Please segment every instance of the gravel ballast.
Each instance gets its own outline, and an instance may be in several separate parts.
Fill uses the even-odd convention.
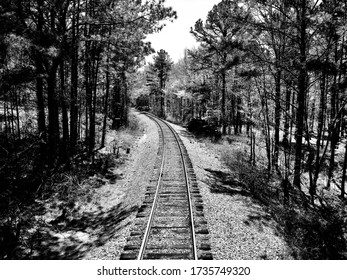
[[[102,187],[105,188],[102,206],[103,208],[119,206],[120,210],[125,213],[126,218],[115,225],[116,229],[113,235],[102,246],[96,247],[90,250],[84,259],[119,259],[120,256],[132,229],[137,210],[141,205],[144,198],[146,187],[152,174],[157,153],[159,139],[156,125],[149,119],[143,115],[135,112],[135,116],[139,119],[139,126],[143,128],[143,133],[136,141],[131,150],[129,161],[123,166],[121,170],[114,170],[114,172],[124,174],[123,179],[119,180],[114,184]]]
[[[218,174],[229,174],[230,172],[222,163],[216,153],[206,147],[205,143],[197,141],[191,134],[187,133],[186,129],[176,125],[172,125],[181,137],[191,159],[195,172],[197,176],[198,184],[203,199],[205,216],[208,223],[212,251],[214,259],[246,260],[273,259],[292,259],[289,248],[284,240],[276,229],[276,223],[266,211],[250,197],[242,194],[235,193],[231,194],[223,191],[217,192],[213,190],[223,189],[223,185],[218,178]]]

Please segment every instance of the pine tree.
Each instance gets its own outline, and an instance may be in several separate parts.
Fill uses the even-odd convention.
[[[172,67],[173,63],[169,55],[165,50],[161,49],[153,58],[154,61],[153,64],[150,64],[150,72],[156,76],[158,82],[157,87],[156,89],[152,89],[157,93],[159,100],[159,116],[163,118],[165,118],[166,113],[165,112],[165,93],[164,91],[166,87],[166,83],[169,77],[169,73]],[[152,85],[153,87],[153,82]]]
[[[200,18],[195,24],[194,28],[191,28],[191,32],[197,41],[201,43],[201,47],[206,50],[206,54],[202,60],[211,60],[213,69],[221,82],[220,93],[220,106],[222,122],[222,131],[224,135],[226,132],[227,121],[226,114],[227,82],[227,75],[228,71],[240,63],[242,54],[239,52],[243,47],[243,42],[248,30],[247,20],[250,16],[250,13],[236,1],[224,0],[218,4],[209,12],[205,24]],[[234,121],[234,125],[236,125],[236,121]]]

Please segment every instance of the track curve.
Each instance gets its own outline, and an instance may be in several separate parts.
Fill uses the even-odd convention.
[[[135,226],[128,240],[120,259],[212,259],[209,242],[208,234],[207,223],[204,217],[202,199],[197,186],[196,177],[190,159],[181,139],[175,130],[166,122],[150,114],[145,114],[157,124],[158,128],[160,141],[158,151],[157,158],[152,179],[147,187],[146,195],[143,203],[138,212],[135,222]]]

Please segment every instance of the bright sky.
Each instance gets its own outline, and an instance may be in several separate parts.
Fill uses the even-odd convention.
[[[183,57],[183,52],[185,48],[190,48],[193,46],[198,46],[194,38],[190,33],[190,27],[193,27],[196,21],[201,18],[204,22],[207,15],[214,5],[220,2],[222,0],[165,0],[165,6],[171,6],[177,13],[177,18],[173,23],[169,22],[167,24],[160,33],[152,34],[148,36],[146,41],[152,41],[152,47],[157,51],[163,49],[168,52],[168,53],[174,62]],[[151,59],[146,60],[151,62]]]

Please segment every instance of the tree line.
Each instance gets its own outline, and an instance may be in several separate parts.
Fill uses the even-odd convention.
[[[345,198],[345,187],[347,159],[346,122],[346,102],[347,74],[346,46],[347,8],[345,0],[309,0],[299,1],[289,0],[283,1],[273,0],[261,1],[253,0],[241,1],[223,0],[212,8],[205,20],[199,19],[191,29],[191,33],[199,44],[199,47],[185,51],[185,56],[170,68],[166,89],[167,97],[182,90],[190,96],[191,103],[182,108],[182,100],[178,100],[179,106],[174,109],[169,109],[161,115],[169,115],[179,108],[181,118],[207,118],[215,120],[222,134],[241,134],[244,130],[252,140],[250,150],[250,163],[255,164],[255,132],[260,131],[265,144],[268,172],[277,174],[283,178],[284,201],[288,201],[291,188],[302,191],[304,185],[308,185],[309,194],[313,203],[317,197],[317,189],[318,185],[330,190],[332,184],[339,189],[341,199]],[[337,149],[344,149],[343,158],[337,159]],[[153,70],[149,67],[145,75],[152,77]]]
[[[166,20],[175,20],[176,14],[171,7],[165,7],[165,0],[48,0],[2,0],[0,4],[0,211],[5,220],[12,215],[17,218],[27,203],[31,203],[35,197],[43,191],[48,181],[58,174],[66,172],[76,172],[83,166],[92,169],[100,162],[95,160],[96,152],[106,145],[106,134],[109,129],[118,129],[128,125],[129,91],[131,84],[131,77],[136,70],[143,65],[145,57],[154,52],[150,43],[146,41],[146,35],[161,31]]]
[[[112,128],[119,128],[127,123],[127,119],[129,75],[142,65],[145,56],[153,52],[150,43],[145,41],[147,34],[160,31],[163,26],[162,21],[175,19],[176,13],[169,7],[165,7],[163,0],[136,1],[86,0],[59,0],[53,1],[37,0],[11,1],[3,0],[0,5],[0,44],[1,54],[0,65],[1,69],[0,96],[3,106],[1,116],[3,124],[2,137],[18,140],[27,137],[20,117],[22,108],[32,102],[29,108],[36,112],[33,122],[32,133],[40,137],[42,161],[53,167],[74,157],[81,141],[86,147],[90,156],[96,148],[96,130],[99,114],[103,115],[102,120],[103,126],[100,146],[104,146],[107,117],[112,120]]]

